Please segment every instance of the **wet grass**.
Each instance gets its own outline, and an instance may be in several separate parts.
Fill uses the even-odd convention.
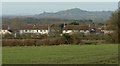
[[[118,62],[118,45],[116,44],[102,44],[100,45],[69,45],[53,46],[36,46],[38,47],[32,46],[15,47],[3,47],[3,64],[117,64]]]

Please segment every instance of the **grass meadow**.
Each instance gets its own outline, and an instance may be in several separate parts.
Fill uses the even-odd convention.
[[[66,45],[50,46],[25,46],[9,47],[3,47],[2,53],[3,55],[2,60],[4,65],[5,64],[117,64],[118,62],[118,44],[102,44],[98,45]]]

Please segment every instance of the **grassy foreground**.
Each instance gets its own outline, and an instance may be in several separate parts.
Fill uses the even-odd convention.
[[[118,45],[116,44],[117,45],[111,44],[104,44],[100,45],[70,45],[54,46],[43,46],[39,47],[41,46],[33,47],[35,46],[27,47],[3,47],[3,64],[105,64],[103,63],[108,64],[117,64],[118,62]]]

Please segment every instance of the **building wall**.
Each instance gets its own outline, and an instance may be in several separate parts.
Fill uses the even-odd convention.
[[[0,34],[4,34],[2,35],[7,34],[13,34],[7,30],[0,30]]]
[[[85,34],[90,32],[88,31],[90,30],[63,30],[63,33],[72,33],[76,32],[85,33]]]
[[[107,34],[115,32],[112,30],[102,30],[100,31],[105,33],[103,34]]]
[[[63,33],[72,33],[74,31],[70,30],[63,30]]]
[[[35,33],[44,34],[48,34],[48,30],[20,30],[19,32],[20,34],[29,33]]]
[[[22,34],[27,33],[31,33],[44,34],[48,34],[49,32],[49,30],[45,29],[47,30],[19,30],[19,33]],[[67,33],[71,33],[78,32],[86,34],[90,33],[90,31],[88,30],[63,30],[62,34],[63,32],[63,34]],[[7,34],[13,34],[7,30],[0,30],[0,34],[4,34],[2,35]],[[112,33],[114,31],[110,30],[101,30],[101,32],[103,32],[105,34]]]

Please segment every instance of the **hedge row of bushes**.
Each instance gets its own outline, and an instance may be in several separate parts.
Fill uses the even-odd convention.
[[[31,39],[21,39],[23,40],[17,39],[3,39],[2,42],[2,46],[31,46],[35,44],[35,40]]]
[[[50,37],[39,39],[3,39],[2,42],[2,46],[35,46],[48,45],[54,45],[67,44],[78,44],[82,41],[81,40],[77,34],[72,35],[66,34],[62,35],[64,36],[58,37]]]
[[[35,46],[46,45],[50,45],[54,44],[52,45],[57,44],[63,44],[65,42],[59,38],[60,39],[43,39],[39,40],[38,38],[38,40],[34,39],[3,39],[2,42],[2,46]]]
[[[34,46],[49,45],[53,45],[68,44],[92,44],[101,43],[105,43],[106,41],[105,42],[104,38],[105,37],[101,38],[101,42],[99,38],[99,40],[97,39],[90,39],[93,38],[98,38],[94,36],[95,37],[91,36],[86,37],[82,38],[84,37],[81,38],[81,34],[71,34],[73,35],[65,34],[61,35],[63,36],[53,37],[49,37],[38,39],[26,39],[28,38],[24,39],[20,38],[22,39],[3,39],[2,41],[2,45],[5,46]],[[87,38],[89,39],[86,39]],[[83,41],[84,40],[86,41]]]
[[[3,39],[2,42],[2,46],[35,46],[48,45],[55,45],[66,44],[73,44],[72,40],[69,40],[72,42],[70,42],[67,40],[63,38],[48,38],[46,39]],[[76,42],[74,41],[75,42],[74,45],[76,43],[77,44],[81,41]],[[68,43],[68,42],[69,42],[70,43]]]

